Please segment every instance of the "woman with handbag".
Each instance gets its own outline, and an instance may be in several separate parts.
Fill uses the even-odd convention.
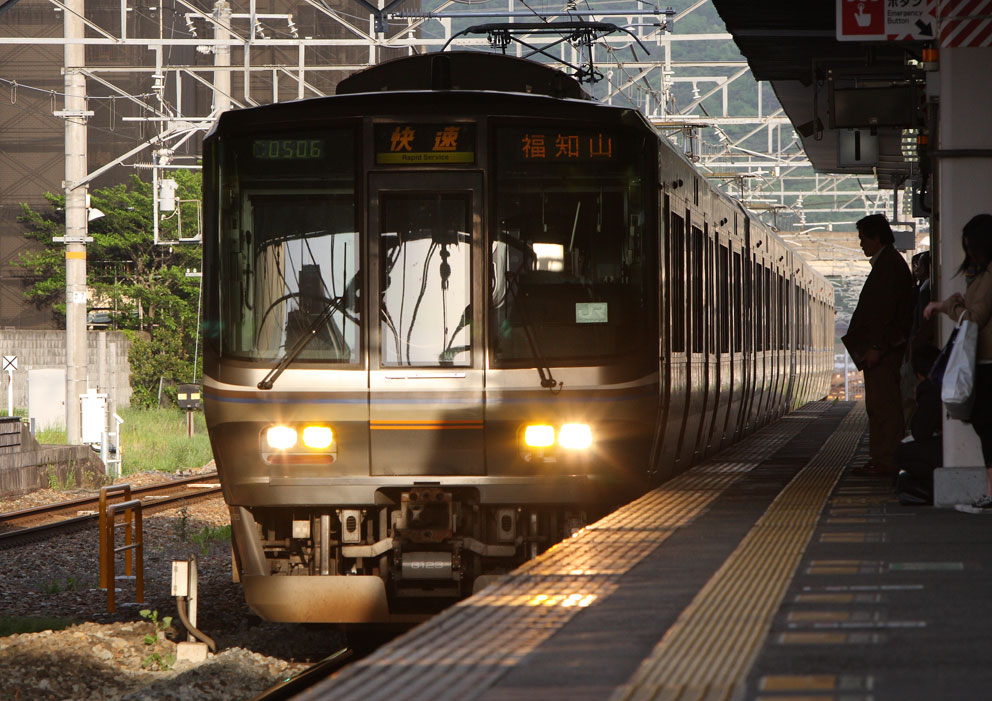
[[[966,276],[967,288],[964,296],[957,293],[942,301],[929,303],[924,310],[924,316],[927,320],[937,311],[943,312],[957,323],[967,314],[966,318],[978,327],[977,359],[973,393],[974,401],[969,420],[980,439],[987,473],[986,494],[971,505],[958,505],[956,509],[969,513],[992,513],[992,320],[992,237],[992,214],[981,214],[972,218],[963,228],[963,245],[966,257],[958,272]]]

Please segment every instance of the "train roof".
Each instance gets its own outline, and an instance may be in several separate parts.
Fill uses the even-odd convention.
[[[391,91],[477,90],[541,94],[552,97],[588,100],[593,99],[581,86],[577,80],[554,68],[534,61],[505,55],[466,51],[431,53],[394,59],[353,74],[340,82],[337,87],[337,95]]]

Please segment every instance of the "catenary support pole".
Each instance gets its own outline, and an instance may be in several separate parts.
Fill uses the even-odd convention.
[[[218,44],[214,46],[214,64],[217,68],[213,77],[214,92],[213,97],[213,112],[217,115],[231,108],[231,74],[230,70],[231,60],[231,53],[230,46]],[[214,18],[225,27],[230,27],[232,10],[230,4],[225,0],[218,0],[214,4]],[[214,37],[218,42],[227,40],[231,38],[230,32],[214,24]]]
[[[66,330],[66,419],[67,441],[70,445],[81,441],[81,413],[79,396],[86,392],[86,256],[87,218],[87,185],[76,186],[87,176],[87,119],[92,113],[87,110],[86,83],[82,70],[85,65],[85,46],[81,41],[85,35],[84,14],[85,0],[67,0],[64,17],[65,102],[62,114],[65,122],[65,196]]]

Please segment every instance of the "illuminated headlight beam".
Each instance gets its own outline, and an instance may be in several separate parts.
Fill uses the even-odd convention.
[[[586,424],[574,423],[569,423],[562,426],[558,435],[558,443],[562,448],[572,450],[583,450],[589,448],[592,443],[592,435],[590,427]]]
[[[276,450],[287,450],[295,446],[298,440],[297,431],[291,427],[280,425],[268,427],[265,434],[266,440],[269,447]]]

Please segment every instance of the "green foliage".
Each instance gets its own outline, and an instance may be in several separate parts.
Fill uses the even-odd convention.
[[[132,342],[132,402],[149,407],[157,398],[159,376],[190,381],[200,373],[193,367],[197,330],[199,279],[186,277],[186,270],[200,268],[201,253],[199,245],[156,245],[153,240],[152,186],[134,175],[129,183],[93,190],[90,204],[106,215],[90,222],[89,232],[93,239],[87,248],[87,275],[91,298],[88,306],[112,309],[113,327],[128,331]],[[64,195],[47,193],[50,211],[40,214],[22,203],[20,221],[25,225],[27,237],[41,243],[42,249],[22,253],[16,264],[25,270],[30,284],[24,296],[40,307],[51,307],[57,319],[64,325],[65,303],[65,262],[63,245],[52,242],[53,237],[64,235]],[[177,198],[184,201],[200,199],[200,174],[178,169],[170,174],[177,182]],[[179,236],[176,214],[160,218],[160,240],[176,240]],[[184,213],[184,223],[195,219],[189,211]],[[182,235],[188,237],[195,233],[184,228]]]
[[[66,491],[76,488],[76,475],[72,465],[68,465],[63,476],[59,474],[59,470],[53,465],[49,465],[46,471],[48,479],[49,489],[56,491]]]
[[[214,543],[229,544],[231,540],[231,528],[229,524],[217,527],[206,525],[198,532],[191,532],[190,525],[188,507],[184,502],[180,508],[179,516],[174,525],[176,535],[181,541],[198,545],[202,555],[206,556],[210,554],[211,547]]]
[[[166,631],[171,625],[172,617],[167,616],[159,619],[157,610],[142,609],[138,614],[153,624],[153,633],[147,634],[143,637],[143,644],[153,646],[153,650],[142,660],[142,667],[162,671],[169,670],[176,660],[174,652],[163,655],[161,651],[157,649]]]
[[[184,500],[179,510],[179,517],[175,523],[175,528],[176,536],[183,542],[189,542],[190,537],[189,524],[189,515],[188,506]]]
[[[64,580],[58,580],[47,582],[38,586],[38,589],[42,594],[55,595],[65,592],[75,591],[80,588],[80,584],[75,577],[68,577]]]
[[[192,535],[192,541],[200,546],[201,554],[205,556],[209,554],[212,544],[216,542],[221,544],[230,543],[231,535],[231,527],[230,524],[218,527],[204,526],[200,532]]]
[[[39,632],[47,630],[55,631],[65,629],[77,622],[72,619],[68,618],[41,616],[30,616],[26,617],[16,616],[0,616],[0,637],[19,634]]]
[[[58,424],[54,426],[47,426],[36,431],[35,439],[41,444],[46,445],[65,445],[67,440],[67,435],[65,427]]]

